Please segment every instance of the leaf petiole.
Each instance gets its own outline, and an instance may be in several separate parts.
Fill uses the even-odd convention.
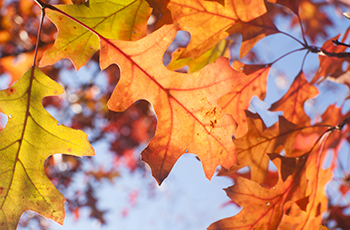
[[[39,45],[40,40],[40,36],[42,29],[43,21],[45,16],[45,12],[44,7],[41,7],[41,15],[39,28],[38,30],[36,42],[33,61],[33,67],[36,66],[37,56]],[[41,5],[38,2],[39,6]],[[35,0],[36,2],[38,1],[36,0]]]

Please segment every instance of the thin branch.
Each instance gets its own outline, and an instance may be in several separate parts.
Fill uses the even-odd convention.
[[[36,66],[37,56],[39,45],[40,40],[40,36],[42,29],[43,22],[45,15],[45,11],[43,7],[41,9],[41,14],[40,23],[38,31],[36,43],[35,48],[34,55],[33,66]]]
[[[348,47],[350,47],[350,45],[348,44],[343,43],[337,40],[332,40],[332,42],[336,45],[340,45]]]
[[[335,125],[334,129],[341,130],[345,125],[346,124],[349,122],[350,122],[350,116],[349,116],[336,126]]]
[[[301,67],[301,72],[304,66],[305,61],[307,56],[310,51],[308,50],[304,56]]]
[[[311,53],[315,53],[321,55],[329,57],[342,58],[350,58],[350,52],[340,52],[338,53],[334,52],[330,52],[318,47],[314,46],[306,46],[306,47]]]
[[[304,47],[307,47],[307,44],[305,44],[298,39],[291,35],[282,31],[280,31],[280,33],[285,35],[291,38],[296,41]]]
[[[273,64],[283,58],[295,52],[301,51],[307,49],[306,47],[302,47],[302,48],[297,49],[289,52],[283,55],[272,62],[269,64]]]
[[[350,53],[348,52],[338,52],[340,53],[329,52],[325,50],[321,49],[319,53],[321,55],[327,56],[329,57],[344,58],[350,58]]]
[[[48,8],[52,10],[59,11],[61,12],[59,9],[49,4],[45,3],[40,0],[33,0],[43,9]]]
[[[307,40],[306,40],[304,31],[301,20],[299,15],[297,15],[299,22],[302,34],[302,37],[306,46],[308,46]]]

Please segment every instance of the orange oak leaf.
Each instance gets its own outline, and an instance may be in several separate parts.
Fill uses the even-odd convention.
[[[332,177],[332,169],[330,168],[323,170],[321,166],[324,160],[326,151],[323,147],[329,133],[326,133],[318,144],[310,153],[305,166],[300,177],[305,177],[306,185],[296,187],[294,193],[297,194],[304,194],[305,197],[299,197],[308,200],[302,206],[297,202],[293,203],[288,210],[288,215],[284,215],[280,225],[280,229],[317,229],[322,220],[323,213],[327,210],[328,200],[326,196],[326,192],[325,187]],[[298,190],[303,190],[302,193],[298,192]],[[303,199],[299,199],[300,202]]]
[[[304,104],[306,100],[314,97],[319,94],[317,88],[310,84],[305,78],[304,74],[301,70],[297,76],[294,80],[287,93],[278,101],[271,105],[269,110],[274,111],[283,111],[283,116],[289,121],[295,124],[300,125],[309,125],[311,120],[306,114],[304,110]]]
[[[281,156],[278,154],[270,154],[272,160],[279,171],[279,179],[277,183],[267,189],[252,181],[244,181],[245,186],[243,186],[239,189],[235,188],[236,184],[227,190],[231,193],[233,189],[235,193],[228,194],[230,198],[234,201],[238,200],[243,209],[238,215],[218,221],[211,226],[213,230],[216,229],[277,229],[282,218],[293,202],[293,198],[297,195],[297,200],[305,194],[301,193],[295,194],[295,189],[302,185],[300,182],[300,177],[306,162],[308,154],[298,160],[294,158],[288,158]],[[279,180],[284,176],[280,174],[287,168],[285,175],[285,180]],[[255,206],[255,211],[251,210],[249,206]],[[268,181],[275,178],[267,178]],[[283,229],[294,229],[292,228],[280,228]],[[303,205],[300,201],[299,205]]]
[[[283,206],[288,197],[290,188],[292,187],[293,178],[289,177],[286,182],[279,181],[273,188],[269,189],[264,188],[255,182],[238,176],[236,184],[226,190],[227,195],[236,203],[244,208],[235,216],[217,221],[208,227],[208,230],[217,230],[240,229],[244,230],[263,229],[276,229],[284,213]]]
[[[177,0],[170,0],[167,8],[171,11],[171,13],[174,23],[178,23],[181,30],[185,30],[191,33],[191,40],[185,50],[181,55],[180,58],[190,57],[197,58],[217,44],[220,41],[229,35],[228,29],[237,23],[251,21],[261,16],[266,13],[266,8],[263,0],[248,1],[242,0],[226,0],[224,5],[214,1],[209,1],[199,0],[195,1]],[[241,28],[240,31],[245,30],[245,28]]]
[[[278,170],[281,180],[285,181],[291,176],[293,177],[293,181],[291,181],[293,187],[291,188],[289,196],[289,202],[287,202],[285,206],[285,210],[287,210],[295,203],[303,210],[305,210],[305,207],[308,201],[306,197],[306,193],[307,185],[308,181],[306,180],[305,171],[306,164],[308,160],[310,153],[310,149],[298,155],[292,157],[282,156],[279,154],[274,153],[272,154],[268,154],[271,160]]]
[[[270,18],[267,13],[264,14],[248,22],[242,21],[237,22],[233,25],[226,31],[230,34],[239,33],[242,35],[242,42],[239,57],[241,58],[247,54],[259,40],[269,35],[278,33],[280,32],[276,27]]]
[[[282,155],[275,153],[271,153],[273,154],[268,154],[271,160],[274,161],[274,159],[279,158],[280,160],[280,162],[275,164],[278,164],[280,169],[281,179],[284,181],[286,181],[289,176],[294,174],[296,171],[300,171],[304,165],[299,162],[296,157],[288,157],[280,156]]]
[[[232,166],[229,170],[229,172],[235,171],[242,167],[249,166],[251,171],[251,180],[261,183],[265,180],[268,168],[270,157],[269,159],[268,153],[274,153],[279,146],[283,146],[287,156],[292,152],[295,137],[300,132],[301,128],[299,128],[294,124],[287,121],[284,117],[280,116],[278,122],[269,128],[267,129],[264,123],[258,114],[254,114],[248,111],[246,111],[248,130],[247,134],[241,138],[237,139],[233,139],[237,149],[238,166]]]
[[[248,78],[246,82],[238,86],[232,91],[226,95],[219,99],[219,103],[222,109],[227,113],[232,115],[234,119],[238,122],[238,126],[234,133],[235,138],[239,138],[246,134],[247,130],[247,125],[245,110],[247,110],[249,106],[250,101],[253,96],[258,96],[262,101],[265,97],[266,93],[267,76],[272,65],[246,65],[240,62],[236,61],[233,64],[233,68],[246,74]]]
[[[151,9],[145,0],[127,0],[123,1],[111,0],[91,0],[86,3],[79,5],[60,5],[54,6],[57,8],[101,34],[107,38],[127,40],[136,40],[146,36],[147,30],[147,21],[151,12]],[[98,38],[95,34],[59,12],[51,10],[47,10],[47,15],[58,28],[58,36],[53,46],[46,51],[40,63],[41,66],[50,65],[64,58],[71,59],[76,69],[81,69],[92,56],[100,47]]]
[[[243,209],[236,216],[224,219],[214,223],[208,228],[209,230],[224,229],[278,229],[316,229],[321,222],[322,213],[327,209],[327,199],[325,196],[325,184],[331,179],[331,168],[325,170],[321,169],[321,163],[324,159],[322,148],[317,147],[297,158],[287,158],[275,153],[269,155],[279,172],[280,178],[275,186],[269,189],[264,188],[255,182],[241,177],[236,178],[236,184],[226,190],[229,197]]]
[[[323,80],[327,77],[331,76],[334,78],[336,78],[344,73],[343,67],[343,63],[345,62],[349,62],[350,60],[349,58],[343,58],[329,57],[325,55],[319,55],[319,68],[314,77],[313,78],[312,82]],[[322,49],[323,50],[329,52],[339,53],[345,51],[347,47],[345,46],[337,45],[337,46],[332,42],[339,39],[340,35],[335,36],[335,37],[328,40],[323,44]],[[350,31],[350,27],[346,32],[341,42],[345,42],[348,35]]]
[[[156,134],[142,154],[142,159],[150,165],[154,176],[160,184],[164,180],[179,157],[184,153],[189,152],[197,154],[202,162],[205,174],[210,179],[218,165],[231,166],[237,164],[234,145],[231,138],[236,125],[232,117],[221,110],[217,102],[219,98],[230,91],[245,80],[245,76],[231,68],[226,58],[219,58],[213,63],[208,65],[199,71],[191,74],[182,74],[168,70],[163,64],[162,55],[175,36],[177,29],[175,25],[167,25],[141,40],[133,42],[110,40],[101,37],[101,56],[100,63],[102,70],[115,62],[121,67],[121,77],[108,103],[110,109],[116,111],[123,111],[138,100],[143,99],[147,100],[152,104],[158,119]]]

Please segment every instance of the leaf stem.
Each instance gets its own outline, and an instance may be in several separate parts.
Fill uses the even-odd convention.
[[[337,40],[332,40],[332,42],[336,45],[340,45],[348,47],[350,47],[350,45],[348,44],[346,44]]]
[[[43,21],[45,16],[45,12],[44,7],[41,7],[41,15],[39,28],[38,30],[36,43],[35,48],[34,54],[33,67],[37,66],[36,65],[38,51],[40,39],[40,35],[42,30]],[[34,0],[36,1],[38,0]]]
[[[334,52],[330,52],[325,50],[325,49],[314,46],[305,46],[305,48],[309,50],[312,53],[318,54],[323,56],[339,58],[350,58],[350,52],[338,52],[340,53]]]
[[[300,27],[302,33],[302,37],[306,47],[307,45],[308,47],[307,39],[306,41],[304,30],[303,28],[301,19],[299,15],[297,15],[299,21]]]
[[[333,128],[340,131],[349,121],[350,123],[350,116],[345,119],[340,123]]]
[[[301,67],[301,72],[302,70],[307,56],[310,51],[308,50],[304,56]]]
[[[273,64],[285,57],[295,52],[301,51],[307,49],[306,47],[303,47],[295,50],[289,51],[291,52],[286,53],[280,57],[278,58],[274,61],[269,64]]]
[[[305,47],[305,48],[309,45],[305,44],[298,39],[291,35],[285,32],[281,31],[280,32],[280,33],[287,36],[291,38],[300,44],[304,47]]]
[[[323,49],[320,49],[320,50],[319,54],[322,55],[330,57],[343,58],[350,58],[350,53],[348,52],[341,52],[337,53],[333,52],[329,52]]]

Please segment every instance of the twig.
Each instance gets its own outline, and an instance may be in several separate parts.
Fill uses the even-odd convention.
[[[350,47],[350,45],[348,44],[343,43],[337,40],[332,40],[332,42],[336,45],[340,45],[348,47]]]

